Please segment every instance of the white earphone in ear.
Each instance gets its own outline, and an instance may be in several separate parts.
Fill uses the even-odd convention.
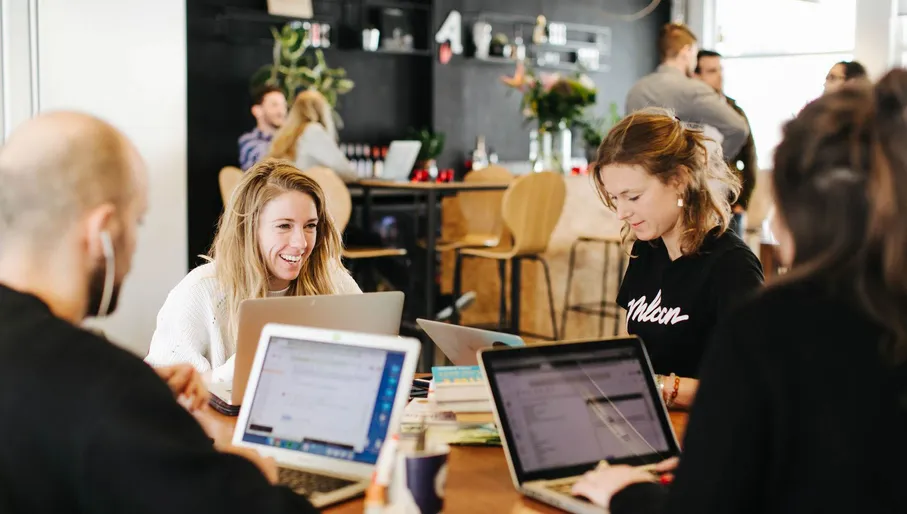
[[[103,255],[104,255],[105,259],[112,259],[114,252],[113,247],[109,232],[106,230],[100,231],[99,237],[101,242]]]
[[[110,305],[113,296],[115,273],[115,258],[114,249],[110,235],[107,230],[102,230],[99,235],[105,260],[105,277],[101,299],[97,314],[99,316],[105,316],[109,313]]]

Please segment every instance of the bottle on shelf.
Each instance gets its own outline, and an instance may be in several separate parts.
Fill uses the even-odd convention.
[[[488,165],[488,156],[486,148],[485,139],[484,135],[479,135],[476,142],[476,146],[472,153],[471,164],[471,169],[476,170],[485,169]]]
[[[378,146],[374,146],[372,152],[372,156],[374,164],[373,167],[373,177],[378,178],[382,176],[383,172],[383,168],[384,162],[382,156],[382,149]]]
[[[366,145],[364,144],[358,144],[358,174],[360,178],[367,178],[367,160]]]
[[[372,157],[372,147],[369,145],[365,145],[365,176],[368,178],[374,178],[374,161]]]

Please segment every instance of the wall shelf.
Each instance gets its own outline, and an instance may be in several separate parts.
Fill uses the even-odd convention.
[[[562,22],[546,19],[546,33],[554,25],[562,28],[560,41],[553,43],[546,38],[545,42],[533,43],[533,36],[538,17],[482,11],[470,16],[472,24],[483,22],[492,26],[492,34],[502,34],[508,37],[508,43],[513,43],[511,38],[520,37],[525,45],[527,62],[536,67],[588,73],[602,73],[610,71],[609,59],[611,54],[612,34],[611,27]],[[511,61],[507,57],[493,56],[481,60],[493,62]]]

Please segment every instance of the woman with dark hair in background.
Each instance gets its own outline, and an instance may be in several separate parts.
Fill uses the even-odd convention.
[[[858,81],[868,81],[868,75],[864,65],[856,61],[841,61],[832,66],[827,75],[825,80],[824,89],[825,94],[833,93],[838,90],[846,84]]]
[[[783,140],[776,151],[774,168],[777,229],[791,272],[727,318],[717,330],[703,367],[702,379],[687,430],[683,453],[670,492],[652,482],[652,476],[632,467],[616,466],[587,474],[573,490],[614,513],[785,513],[904,512],[907,497],[902,468],[907,459],[907,170],[907,70],[890,71],[876,87],[845,88],[814,101],[785,127]]]

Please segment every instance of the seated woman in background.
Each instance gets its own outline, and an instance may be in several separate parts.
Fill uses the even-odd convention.
[[[825,94],[836,92],[846,84],[852,83],[856,81],[868,81],[868,75],[864,66],[860,63],[856,61],[841,61],[832,66],[827,75],[825,80],[824,89]]]
[[[749,248],[735,233],[727,230],[731,212],[729,198],[735,199],[740,190],[739,180],[723,161],[719,146],[710,143],[700,131],[684,127],[677,119],[660,109],[648,109],[629,115],[612,128],[598,149],[594,178],[599,194],[624,224],[622,234],[625,241],[633,235],[632,255],[617,297],[617,303],[627,310],[627,332],[643,339],[667,405],[689,406],[695,394],[700,364],[714,327],[721,321],[728,307],[761,287],[763,280],[761,264]]]
[[[308,90],[298,94],[281,128],[274,136],[269,156],[295,162],[296,167],[304,171],[317,166],[329,168],[346,181],[358,179],[356,171],[340,150],[337,141],[337,135],[333,119],[333,112],[327,100],[318,91]]]
[[[777,214],[775,221],[784,259],[793,269],[752,301],[735,310],[718,330],[703,369],[701,386],[689,419],[682,457],[669,493],[638,470],[619,465],[586,475],[573,490],[611,509],[611,513],[787,513],[904,512],[907,499],[902,467],[907,458],[907,294],[907,70],[893,70],[875,87],[847,88],[814,101],[785,127],[783,140],[776,150],[773,172]]]
[[[211,382],[232,380],[239,306],[243,300],[264,297],[361,293],[360,289],[340,263],[341,240],[326,210],[324,196],[316,182],[288,163],[267,158],[248,170],[234,192],[221,218],[208,262],[191,271],[169,294],[157,317],[157,324],[146,361],[154,365],[189,362]]]

